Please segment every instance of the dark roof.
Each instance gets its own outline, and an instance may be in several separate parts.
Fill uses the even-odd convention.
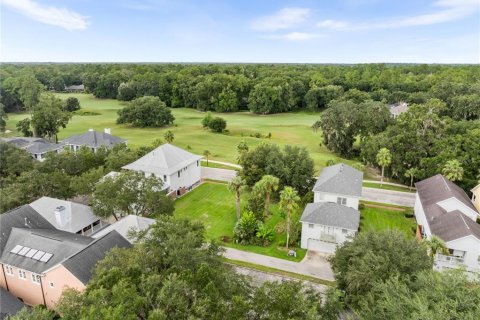
[[[131,246],[131,244],[115,230],[114,230],[93,242],[64,262],[63,265],[66,268],[81,281],[85,284],[90,280],[94,268],[98,260],[103,259],[109,250],[115,247],[123,248],[127,248]]]
[[[358,211],[350,207],[331,202],[319,202],[315,203],[308,203],[299,221],[323,225],[354,230],[358,230],[360,218],[360,215]]]
[[[470,208],[475,212],[477,211],[465,191],[455,184],[439,174],[416,183],[417,192],[423,208],[431,232],[447,242],[456,239],[469,235],[473,235],[480,239],[480,226],[465,214],[458,210],[447,212],[441,207],[437,203],[450,198],[455,198]]]
[[[341,163],[324,168],[316,182],[313,191],[325,192],[350,196],[361,197],[362,191],[363,173],[343,163]]]
[[[50,151],[61,149],[63,146],[63,144],[52,143],[42,138],[22,137],[15,137],[11,138],[0,138],[1,140],[11,144],[17,147],[25,150],[31,154],[39,154],[44,153]]]
[[[104,132],[90,131],[86,133],[72,136],[61,141],[65,144],[79,145],[83,145],[94,148],[104,146],[108,148],[112,147],[117,144],[126,142],[127,140],[112,135]]]
[[[13,227],[11,231],[9,238],[0,259],[1,262],[10,265],[36,273],[41,273],[62,262],[70,256],[88,246],[95,239],[69,232],[53,229],[35,229],[17,228]],[[44,262],[10,252],[18,245],[52,254],[51,258],[48,261]]]
[[[5,246],[7,242],[11,232],[12,228],[30,228],[35,229],[39,228],[44,229],[55,229],[53,225],[51,224],[37,212],[32,208],[28,204],[20,207],[13,209],[0,215],[0,252],[3,252]]]
[[[18,312],[25,306],[20,300],[11,294],[6,290],[2,287],[0,287],[0,319],[2,320],[7,318],[7,317],[15,315]]]

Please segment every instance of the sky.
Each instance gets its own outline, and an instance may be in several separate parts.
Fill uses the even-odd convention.
[[[480,63],[480,0],[304,0],[296,1],[274,0],[45,0],[0,0],[0,62],[216,62],[291,63]]]

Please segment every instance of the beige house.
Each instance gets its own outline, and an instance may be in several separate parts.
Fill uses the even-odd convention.
[[[83,290],[91,277],[93,269],[97,261],[103,258],[110,249],[116,247],[129,247],[130,243],[114,230],[97,239],[70,232],[56,229],[50,222],[39,214],[28,204],[0,215],[0,246],[1,250],[0,263],[0,286],[28,305],[44,305],[49,308],[53,307],[57,302],[66,288],[73,288],[79,290]]]
[[[472,194],[472,199],[471,199],[473,204],[477,210],[478,211],[480,212],[480,184],[479,184],[471,190]]]

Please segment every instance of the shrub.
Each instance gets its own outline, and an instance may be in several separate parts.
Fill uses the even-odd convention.
[[[209,126],[210,122],[213,118],[211,114],[211,112],[208,112],[206,116],[202,119],[201,123],[204,129],[205,128],[209,128]]]
[[[477,217],[476,221],[479,225],[480,223],[480,215],[479,217]]]
[[[220,133],[224,131],[225,130],[227,125],[226,120],[220,117],[215,117],[209,121],[208,126],[209,127],[211,131]]]
[[[269,245],[274,238],[274,230],[271,228],[267,227],[264,223],[260,222],[259,221],[257,229],[256,236],[260,241],[263,246],[265,246]]]
[[[365,204],[364,203],[360,203],[359,206],[359,210],[363,210],[365,208]]]
[[[242,244],[249,244],[254,243],[258,225],[258,221],[252,211],[248,211],[243,213],[241,218],[236,224],[234,228],[234,236],[235,242]]]
[[[404,215],[406,218],[412,218],[414,217],[414,213],[413,210],[410,209],[406,211]]]
[[[66,111],[71,112],[76,111],[80,109],[80,105],[78,99],[74,97],[69,97],[64,103],[63,109]]]
[[[145,97],[138,98],[134,100],[126,107],[118,111],[119,116],[117,120],[117,124],[130,124],[137,127],[160,127],[172,124],[175,118],[171,113],[170,109],[166,107],[166,104],[157,97],[149,96],[143,96]]]
[[[264,216],[266,201],[264,193],[259,190],[255,190],[255,187],[252,191],[251,196],[248,200],[246,208],[247,208],[247,210],[253,213],[258,221],[264,221]]]

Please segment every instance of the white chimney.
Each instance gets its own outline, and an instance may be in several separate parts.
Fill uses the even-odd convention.
[[[90,129],[87,131],[92,132],[95,130],[93,128],[88,128]]]
[[[63,226],[67,224],[68,220],[67,214],[65,206],[60,206],[56,207],[54,212],[56,221],[59,226]]]
[[[104,131],[105,133],[110,134],[111,134],[111,129],[109,128],[105,128]]]

